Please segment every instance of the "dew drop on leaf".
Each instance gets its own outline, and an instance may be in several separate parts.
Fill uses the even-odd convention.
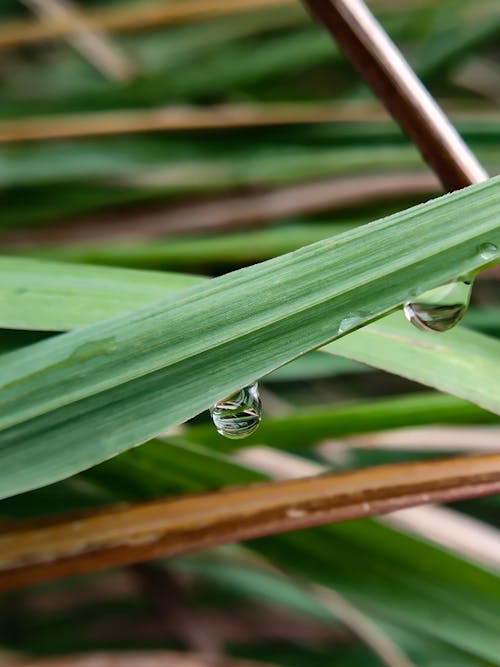
[[[446,332],[455,326],[462,318],[466,312],[469,303],[472,287],[472,283],[468,280],[457,280],[426,292],[419,295],[417,300],[408,302],[404,305],[405,318],[420,330],[438,332]]]
[[[499,255],[499,249],[495,244],[487,242],[480,245],[479,247],[479,251],[481,258],[485,260],[489,260],[493,259]]]
[[[261,401],[258,389],[258,383],[247,386],[213,405],[210,409],[211,416],[218,433],[228,438],[235,439],[245,438],[254,432],[259,426],[261,419]]]
[[[345,332],[355,328],[360,325],[363,321],[363,314],[351,314],[344,318],[340,323],[338,330],[339,335]]]

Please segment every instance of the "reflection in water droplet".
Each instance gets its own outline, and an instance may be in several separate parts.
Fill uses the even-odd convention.
[[[439,287],[419,295],[418,301],[407,302],[404,306],[404,313],[407,319],[419,329],[426,331],[444,332],[454,327],[463,317],[467,309],[472,288],[472,282],[460,280]]]
[[[495,258],[499,253],[499,249],[495,244],[491,243],[484,243],[479,246],[479,252],[481,257],[486,260],[490,260]]]
[[[247,386],[237,392],[218,402],[210,408],[210,413],[215,426],[218,432],[224,436],[233,439],[245,438],[254,432],[260,424],[261,416],[261,402],[258,390],[258,383]]]

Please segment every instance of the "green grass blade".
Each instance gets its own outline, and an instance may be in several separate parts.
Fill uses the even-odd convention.
[[[27,329],[42,331],[62,331],[98,321],[140,307],[145,303],[157,300],[183,288],[191,286],[206,280],[202,277],[179,273],[153,272],[50,262],[20,257],[0,257],[0,328]]]
[[[360,221],[327,224],[305,223],[289,223],[269,228],[203,236],[176,237],[151,241],[102,243],[98,245],[76,244],[39,250],[28,248],[29,254],[66,261],[134,267],[193,269],[201,264],[235,266],[235,264],[250,264],[292,251],[300,247],[351,229],[359,225]]]
[[[500,246],[500,178],[485,183],[435,200],[364,227],[194,287],[143,308],[2,356],[0,367],[0,457],[2,476],[0,495],[4,497],[60,479],[114,455],[192,417],[215,401],[305,352],[315,348],[383,314],[404,301],[416,289],[426,290],[486,264],[478,249],[486,242]]]
[[[368,614],[397,624],[414,632],[445,641],[499,666],[498,609],[500,594],[499,580],[496,574],[488,573],[434,547],[374,522],[356,521],[306,531],[300,531],[262,540],[253,544],[254,548],[286,570],[335,589],[352,601]]]
[[[500,345],[498,340],[461,327],[441,336],[430,336],[408,325],[402,313],[395,313],[323,348],[327,352],[368,364],[389,372],[400,374],[412,380],[433,386],[438,389],[469,400],[486,409],[500,414]],[[469,372],[476,374],[476,380],[471,383]],[[418,357],[418,363],[412,356],[412,351]]]

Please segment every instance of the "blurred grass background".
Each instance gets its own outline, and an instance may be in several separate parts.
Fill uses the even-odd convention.
[[[0,30],[0,242],[3,254],[214,275],[268,258],[431,198],[441,191],[436,179],[319,26],[315,25],[298,2],[251,2],[217,11],[209,0],[79,2],[80,9],[94,17],[91,29],[82,25],[78,43],[72,34],[38,39],[31,25],[52,3],[2,0]],[[299,666],[443,665],[470,666],[500,665],[500,584],[496,573],[471,564],[468,550],[452,555],[385,524],[364,520],[260,540],[249,549],[233,546],[156,565],[143,565],[5,594],[0,601],[0,646],[7,664],[31,656],[134,650],[138,666],[154,650],[209,653],[192,666],[245,658],[263,664]],[[376,0],[370,6],[491,174],[500,172],[499,4],[490,0]],[[196,439],[196,426],[208,422],[205,414],[181,434],[190,445],[151,443],[65,482],[0,502],[0,518],[28,517],[253,481],[258,475],[233,459],[204,449]],[[430,408],[437,397],[412,382],[342,359],[313,353],[276,372],[262,383],[267,416],[283,418],[291,435],[295,427],[285,419],[298,411],[314,428],[313,414],[349,403],[377,410],[376,399],[418,396]],[[391,440],[384,430],[363,442],[349,439],[328,448],[298,451],[302,467],[315,462],[341,469],[439,455],[443,452],[500,447],[499,429],[474,425],[483,418],[467,415],[465,428],[405,432]],[[466,325],[500,337],[499,271],[494,267],[477,281]],[[500,526],[499,500],[492,498],[459,504],[442,531],[453,537],[467,516],[476,518],[469,541],[481,544],[486,532]],[[2,331],[0,349],[27,344],[41,334]],[[258,552],[301,582],[290,580],[261,562]],[[363,412],[353,420],[352,434],[362,431]],[[310,585],[313,581],[328,588],[327,600]]]

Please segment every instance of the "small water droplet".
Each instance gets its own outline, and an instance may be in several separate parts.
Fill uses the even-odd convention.
[[[338,331],[339,334],[345,333],[345,332],[355,328],[360,325],[363,321],[363,314],[351,314],[342,319],[339,326]]]
[[[487,242],[480,245],[479,250],[480,255],[483,259],[488,260],[494,259],[499,253],[499,249],[495,244]]]
[[[421,294],[416,301],[407,302],[404,306],[404,312],[406,319],[419,329],[424,331],[443,332],[450,330],[462,319],[467,309],[472,288],[471,280],[459,280],[439,287]]]
[[[228,438],[235,439],[245,438],[251,434],[258,428],[261,418],[261,401],[258,390],[258,383],[247,386],[213,405],[210,409],[211,416],[218,433]]]

